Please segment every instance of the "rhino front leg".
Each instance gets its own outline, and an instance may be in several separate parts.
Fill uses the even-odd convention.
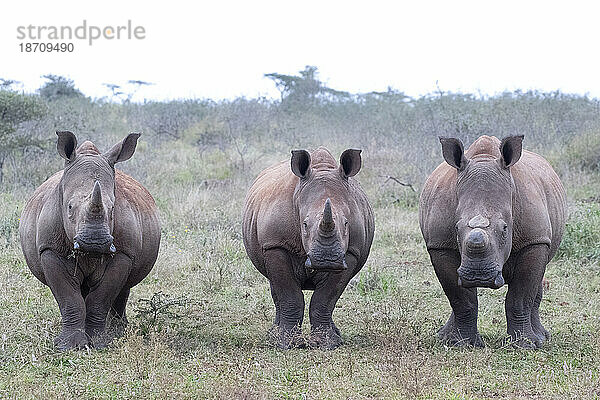
[[[276,316],[274,325],[270,333],[274,337],[277,347],[283,349],[287,349],[299,346],[303,344],[301,337],[301,327],[303,320],[305,303],[301,287],[293,271],[293,263],[287,250],[281,249],[271,249],[266,251],[264,256],[266,273],[270,283],[271,293],[276,309]]]
[[[457,251],[451,250],[434,250],[430,249],[429,252],[431,261],[439,281],[451,305],[452,312],[446,324],[438,331],[438,335],[441,340],[446,343],[453,346],[460,346],[471,345],[477,347],[483,347],[484,345],[477,328],[478,304],[476,288],[465,288],[458,286],[458,275],[457,270],[460,265],[460,255]]]
[[[85,321],[86,309],[84,300],[81,293],[80,284],[82,279],[81,271],[77,270],[74,261],[66,259],[58,255],[53,250],[44,250],[40,256],[42,269],[46,283],[50,288],[58,304],[61,313],[62,321],[62,329],[60,334],[55,340],[55,346],[60,350],[78,349],[86,347],[89,343],[89,338],[86,334],[85,329]]]
[[[549,335],[541,323],[539,317],[539,307],[542,296],[542,281],[549,255],[549,248],[545,243],[526,247],[516,257],[511,280],[508,284],[508,291],[505,304],[507,323],[507,332],[511,337],[515,345],[524,348],[540,348]]]
[[[132,261],[129,257],[122,253],[116,253],[106,265],[104,274],[102,278],[96,285],[91,288],[85,300],[86,308],[85,328],[86,332],[94,341],[95,347],[103,347],[111,340],[104,335],[107,316],[117,297],[122,291],[131,271]]]
[[[348,269],[340,273],[331,273],[323,272],[323,278],[318,281],[311,299],[309,309],[309,315],[311,326],[311,332],[310,345],[325,350],[331,350],[336,348],[343,344],[341,333],[333,321],[332,316],[336,304],[351,279],[358,271],[356,270],[357,262],[355,257],[348,254],[346,258]]]

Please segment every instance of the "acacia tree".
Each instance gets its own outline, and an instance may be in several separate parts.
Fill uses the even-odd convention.
[[[18,129],[19,124],[41,117],[46,113],[47,109],[46,105],[41,101],[38,96],[21,94],[12,91],[4,90],[0,90],[0,183],[2,183],[3,177],[3,167],[7,157],[16,151],[31,146],[43,147],[44,142],[27,134],[19,134]]]
[[[347,98],[351,96],[346,92],[339,91],[329,88],[322,82],[318,78],[317,67],[307,65],[304,70],[299,71],[299,76],[274,73],[270,73],[263,75],[274,81],[278,90],[280,91],[282,104],[287,105],[316,105],[320,100],[336,98]]]
[[[66,97],[77,98],[83,98],[84,96],[82,92],[75,88],[74,82],[66,77],[49,74],[42,77],[48,80],[39,90],[39,95],[47,100],[51,101]]]

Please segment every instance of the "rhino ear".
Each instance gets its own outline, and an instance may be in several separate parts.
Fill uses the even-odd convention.
[[[464,154],[464,148],[462,143],[459,139],[455,138],[439,137],[440,142],[442,146],[442,153],[445,160],[449,165],[461,171],[465,168],[468,162]]]
[[[516,136],[510,136],[503,139],[500,146],[501,159],[501,163],[503,168],[508,168],[515,164],[520,158],[522,154],[522,142],[525,136],[521,135]]]
[[[310,172],[310,168],[311,158],[309,153],[305,150],[292,150],[291,163],[291,169],[294,174],[302,179],[307,178]]]
[[[76,155],[77,140],[75,136],[72,132],[68,131],[55,131],[58,137],[57,144],[57,150],[60,156],[69,162],[71,162],[75,159]]]
[[[342,154],[340,158],[340,171],[343,177],[347,178],[356,175],[360,171],[361,167],[361,150],[355,149],[346,149]]]
[[[139,133],[131,133],[125,138],[120,142],[114,145],[110,150],[103,154],[107,159],[111,165],[128,160],[132,156],[135,151],[138,138],[142,135]]]

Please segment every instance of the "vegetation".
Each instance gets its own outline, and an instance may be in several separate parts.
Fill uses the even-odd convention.
[[[44,105],[42,114],[33,122],[29,117],[14,123],[14,135],[38,139],[40,146],[25,146],[10,154],[0,197],[0,398],[274,398],[297,399],[420,398],[459,399],[502,398],[600,398],[600,170],[582,159],[600,135],[599,101],[561,93],[515,92],[489,97],[441,92],[414,99],[392,89],[381,93],[351,94],[329,90],[310,67],[297,76],[269,75],[283,86],[283,99],[187,100],[141,104],[88,99],[81,96],[24,96]],[[451,311],[430,264],[417,223],[418,193],[427,175],[442,161],[437,135],[459,136],[467,145],[480,135],[525,134],[525,147],[543,154],[560,174],[569,195],[570,218],[560,252],[546,271],[547,284],[541,308],[541,319],[554,336],[540,351],[514,350],[506,342],[503,299],[507,289],[480,290],[480,328],[486,349],[454,349],[443,346],[434,335]],[[28,195],[63,164],[55,149],[55,130],[73,130],[81,141],[90,139],[104,150],[131,131],[143,131],[135,156],[120,167],[148,187],[161,212],[163,237],[159,259],[150,275],[132,291],[128,307],[129,327],[107,350],[58,353],[52,345],[61,325],[58,308],[49,290],[28,271],[18,244],[18,218]],[[346,344],[333,352],[299,349],[283,352],[271,347],[266,336],[275,314],[267,282],[248,261],[241,240],[241,213],[245,192],[258,172],[274,162],[288,159],[292,148],[312,148],[325,144],[337,158],[346,147],[363,148],[363,168],[357,177],[365,189],[376,213],[376,235],[370,259],[342,296],[334,315]],[[0,97],[23,96],[3,91]]]

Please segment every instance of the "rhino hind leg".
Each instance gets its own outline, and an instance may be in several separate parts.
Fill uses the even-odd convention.
[[[301,328],[303,320],[305,303],[303,294],[299,283],[293,273],[293,265],[290,256],[286,250],[282,249],[271,249],[264,252],[264,256],[266,273],[270,283],[271,293],[276,309],[276,315],[274,324],[269,333],[269,337],[274,341],[276,346],[281,349],[287,349],[304,346],[304,341],[301,336]]]
[[[536,349],[540,348],[549,337],[548,333],[541,323],[539,316],[539,307],[542,297],[542,281],[549,255],[549,247],[543,243],[526,247],[516,257],[511,280],[508,284],[508,291],[505,304],[507,323],[507,332],[510,336],[515,346],[523,348]]]
[[[460,264],[460,256],[457,251],[449,250],[438,250],[430,249],[429,254],[437,276],[444,291],[451,305],[452,312],[447,322],[438,332],[438,337],[446,344],[459,347],[464,346],[485,347],[477,328],[478,304],[476,288],[464,288],[458,286],[458,277],[457,270]]]
[[[550,339],[550,334],[544,327],[541,323],[539,313],[539,307],[541,302],[543,291],[543,286],[541,283],[539,288],[538,293],[534,301],[534,305],[531,314],[531,322],[533,330],[536,335],[542,342]]]
[[[114,301],[108,315],[107,321],[107,325],[111,335],[115,337],[120,336],[123,334],[128,322],[126,315],[126,305],[130,292],[130,288],[126,287],[121,290],[121,291],[117,297]]]

